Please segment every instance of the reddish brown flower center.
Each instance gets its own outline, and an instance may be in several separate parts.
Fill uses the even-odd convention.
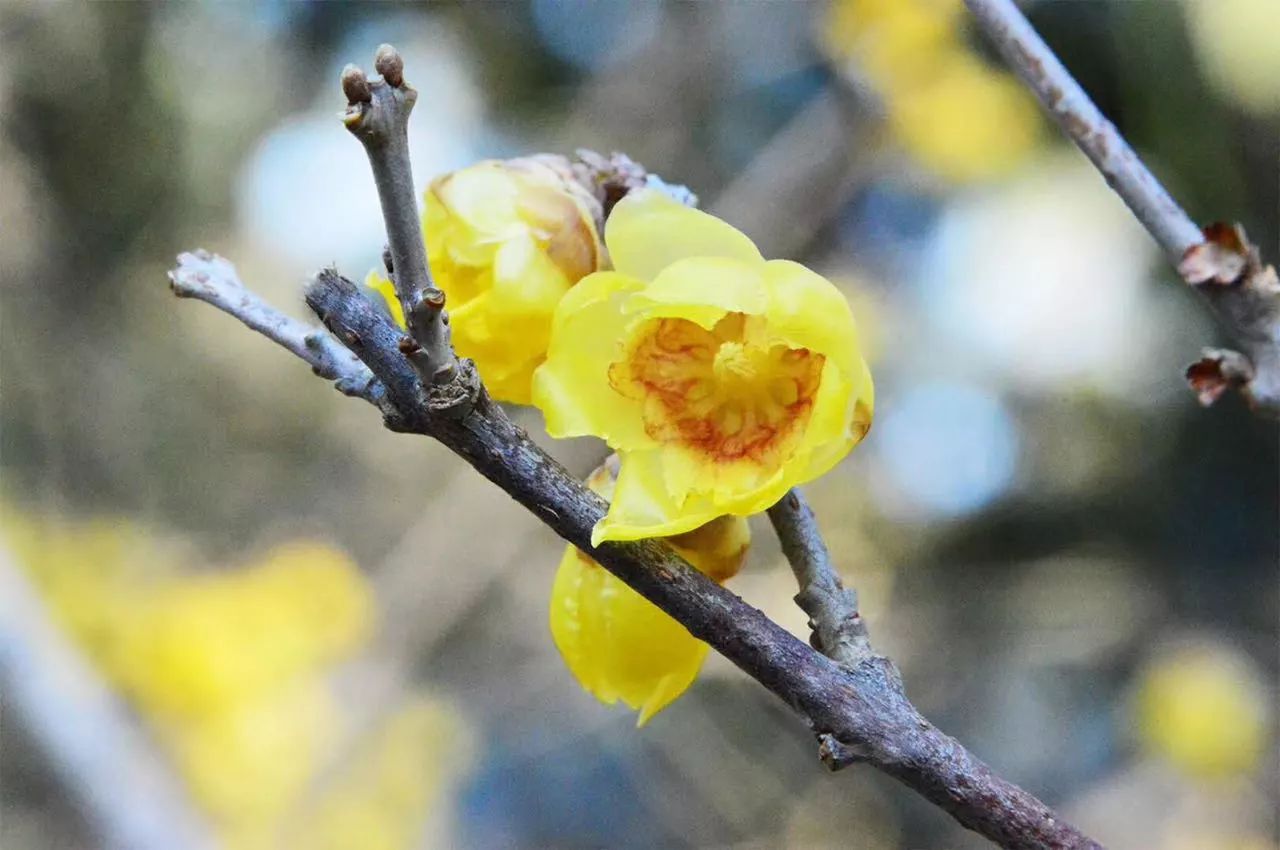
[[[798,439],[810,417],[825,358],[806,349],[770,343],[764,338],[763,319],[730,312],[710,330],[681,318],[650,319],[632,335],[625,358],[609,367],[610,386],[623,395],[642,402],[646,432],[658,442],[686,444],[720,461],[750,460],[763,464],[774,464]]]

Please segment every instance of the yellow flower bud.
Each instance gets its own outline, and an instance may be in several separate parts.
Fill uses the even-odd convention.
[[[558,301],[578,280],[601,267],[603,254],[597,231],[598,202],[571,175],[567,162],[553,157],[534,157],[500,161],[486,161],[436,179],[426,194],[423,224],[430,269],[437,286],[445,292],[456,353],[473,360],[489,392],[498,400],[529,404],[531,374],[545,357],[552,317]],[[366,282],[385,297],[394,317],[403,327],[403,316],[390,281],[375,271]]]
[[[607,705],[620,700],[639,713],[636,725],[641,726],[691,686],[710,648],[673,619],[573,546],[568,546],[554,580],[550,609],[550,626],[557,648],[580,685]],[[739,572],[750,544],[750,532],[744,518],[727,516],[712,520],[709,524],[667,541],[696,568],[721,583]],[[607,463],[589,477],[588,486],[608,499],[613,494],[616,481]]]
[[[547,359],[534,376],[533,397],[554,437],[593,435],[604,438],[621,456],[621,469],[610,511],[593,532],[593,543],[674,535],[693,530],[722,515],[744,516],[765,510],[793,486],[822,475],[843,458],[870,428],[874,390],[848,302],[830,282],[795,262],[764,260],[748,237],[710,215],[678,204],[657,191],[641,190],[620,201],[610,215],[605,240],[617,271],[590,274],[557,307]]]

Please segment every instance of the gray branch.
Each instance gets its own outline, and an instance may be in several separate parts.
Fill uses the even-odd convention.
[[[1218,318],[1237,341],[1244,353],[1213,351],[1187,371],[1187,377],[1204,403],[1213,403],[1228,387],[1240,390],[1257,412],[1280,417],[1280,285],[1275,270],[1261,262],[1257,248],[1248,242],[1239,226],[1213,224],[1201,231],[1184,212],[1036,32],[1012,0],[964,0],[983,31],[1044,106],[1065,134],[1082,150],[1177,267],[1184,280],[1206,297]]]
[[[342,73],[342,86],[349,103],[343,118],[345,126],[365,147],[372,169],[387,232],[393,284],[404,314],[410,337],[400,345],[428,384],[447,383],[455,379],[457,362],[449,340],[444,293],[435,286],[428,269],[410,162],[407,134],[408,119],[419,93],[403,79],[403,61],[394,47],[384,44],[377,49],[374,66],[382,78],[369,81],[358,67],[349,64]]]
[[[795,601],[808,616],[813,647],[849,670],[873,657],[866,625],[859,612],[857,593],[853,589],[845,587],[831,562],[829,552],[812,511],[798,488],[793,488],[767,512],[780,541],[783,553],[795,574],[799,588]]]
[[[102,835],[108,847],[124,850],[212,850],[217,844],[211,828],[184,793],[181,782],[131,717],[127,708],[85,662],[45,614],[44,604],[5,549],[0,548],[0,689],[6,711],[13,710]]]
[[[324,330],[289,317],[268,305],[242,283],[232,262],[200,249],[178,255],[176,267],[169,272],[170,287],[177,296],[204,301],[238,319],[247,326],[280,345],[310,365],[315,374],[330,381],[344,394],[365,399],[376,405],[381,404],[385,391],[365,365]]]

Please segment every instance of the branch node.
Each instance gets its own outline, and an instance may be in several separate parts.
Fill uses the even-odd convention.
[[[869,761],[868,757],[861,752],[858,748],[844,743],[829,733],[817,733],[819,759],[830,771],[835,772],[854,764]]]

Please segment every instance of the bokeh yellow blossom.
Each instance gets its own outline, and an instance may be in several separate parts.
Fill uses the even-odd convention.
[[[1252,773],[1267,750],[1269,724],[1267,691],[1259,674],[1246,657],[1219,645],[1200,644],[1182,647],[1156,660],[1142,673],[1136,703],[1136,726],[1145,746],[1195,777],[1215,778]]]
[[[422,697],[410,701],[363,741],[352,763],[324,792],[305,816],[291,845],[316,850],[402,850],[423,846],[422,827],[453,773],[450,767],[468,762],[472,745],[470,731],[454,707]]]
[[[371,847],[404,850],[417,845],[425,808],[462,756],[427,740],[447,726],[451,742],[465,738],[460,719],[418,698],[369,738],[370,753],[355,751],[361,792],[338,800],[327,796],[324,809],[336,831],[326,840],[291,841],[319,775],[327,768],[347,721],[326,679],[335,664],[350,659],[371,638],[375,614],[372,588],[348,555],[320,543],[298,542],[277,547],[245,566],[228,569],[203,568],[188,547],[158,539],[128,521],[37,519],[6,508],[0,516],[2,540],[27,571],[55,619],[146,722],[228,850],[268,850],[297,846]],[[361,823],[364,835],[338,830],[337,821]],[[411,767],[396,761],[393,751],[415,761]]]
[[[995,178],[1016,169],[1038,145],[1043,127],[1036,102],[1012,75],[979,59],[965,41],[965,16],[961,0],[837,0],[830,8],[819,35],[822,46],[835,63],[869,82],[883,99],[890,128],[898,142],[929,170],[948,180],[964,182]]]
[[[621,456],[621,471],[609,512],[593,531],[593,543],[682,534],[725,514],[744,516],[765,510],[793,486],[820,476],[842,459],[870,428],[874,390],[848,302],[829,281],[795,262],[765,261],[748,237],[713,216],[684,206],[652,189],[630,194],[613,208],[605,238],[616,270],[587,276],[563,299],[556,312],[547,361],[535,374],[533,395],[553,437],[592,435],[604,438]]]
[[[553,313],[560,298],[580,279],[603,265],[593,198],[554,157],[533,157],[501,161],[486,161],[436,179],[426,194],[423,222],[429,264],[436,284],[446,293],[453,343],[459,355],[473,359],[489,392],[498,400],[528,404],[532,373],[545,357]],[[403,315],[390,280],[375,271],[366,282],[383,296],[397,321],[403,326]]]
[[[690,687],[697,675],[710,647],[692,636],[684,627],[572,545],[567,547],[554,580],[550,608],[550,626],[555,643],[568,667],[583,688],[608,705],[620,700],[639,713],[636,725],[641,726]],[[719,583],[739,572],[750,544],[750,532],[744,518],[725,516],[668,541],[688,562]],[[617,482],[607,463],[589,477],[587,486],[607,499],[613,496]]]
[[[1280,113],[1280,15],[1280,5],[1273,0],[1191,0],[1183,5],[1186,11],[1190,38],[1196,57],[1213,85],[1247,111],[1262,116]]]

